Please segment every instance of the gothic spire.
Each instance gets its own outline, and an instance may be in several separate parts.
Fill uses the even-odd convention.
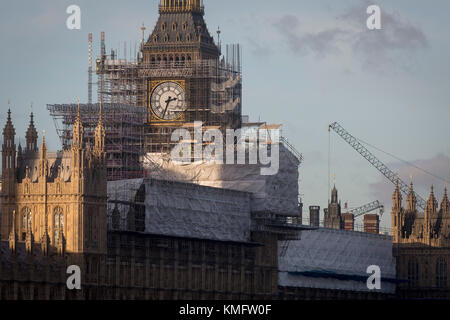
[[[105,142],[104,144],[105,139],[105,135],[106,135],[104,126],[102,120],[102,103],[100,103],[99,110],[99,117],[97,126],[95,132],[95,143],[94,148],[97,153],[100,153],[105,151]]]
[[[38,136],[37,131],[34,124],[34,116],[32,110],[30,114],[30,119],[29,126],[26,133],[26,150],[27,152],[32,151],[32,152],[37,151],[37,142]]]
[[[430,195],[427,201],[426,208],[426,216],[428,213],[428,217],[431,217],[431,214],[433,214],[437,212],[438,208],[438,203],[434,195],[434,187],[432,184]]]
[[[414,212],[416,209],[416,203],[417,201],[416,196],[413,187],[413,183],[411,180],[409,193],[407,197],[407,207],[409,212]]]
[[[47,148],[45,138],[45,130],[43,130],[42,144],[41,147],[40,151],[41,156],[41,160],[46,157],[47,152]]]
[[[401,208],[402,202],[402,197],[399,186],[399,178],[397,175],[396,183],[395,192],[394,190],[393,199],[393,208]]]
[[[10,141],[14,139],[15,133],[15,129],[12,123],[11,114],[11,110],[10,101],[8,101],[8,110],[7,121],[4,128],[3,132],[4,138],[4,143],[6,143],[6,141]]]
[[[447,186],[445,186],[444,191],[444,195],[441,204],[442,211],[446,213],[449,213],[450,205],[448,198],[447,191]]]
[[[82,123],[80,113],[80,103],[78,100],[78,107],[77,114],[73,129],[73,145],[72,143],[73,148],[79,148],[79,149],[83,148],[84,129]]]

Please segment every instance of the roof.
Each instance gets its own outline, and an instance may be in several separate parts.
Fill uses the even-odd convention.
[[[395,260],[392,253],[392,238],[388,236],[342,230],[326,229],[319,229],[310,231],[302,231],[300,241],[290,241],[284,255],[279,255],[279,285],[286,286],[364,291],[368,291],[366,283],[369,276],[366,269],[372,265],[379,266],[381,271],[382,292],[395,292],[396,273]],[[283,252],[282,247],[281,243],[279,252]]]
[[[136,191],[145,185],[145,233],[149,234],[221,241],[244,242],[250,242],[250,204],[251,194],[246,192],[216,188],[189,183],[148,179],[137,179],[108,182],[108,198],[112,200],[108,205],[108,215],[111,215],[114,210],[118,209],[122,219],[121,230],[126,230],[127,215],[130,210],[130,199],[135,199]]]
[[[209,32],[203,17],[200,13],[192,12],[182,12],[178,13],[161,13],[153,31],[149,37],[145,45],[145,48],[167,48],[173,50],[175,45],[179,46],[206,49],[210,52],[219,55],[219,50]],[[201,42],[198,41],[198,35],[201,34]],[[164,41],[166,36],[168,36],[168,41]],[[154,40],[155,36],[157,39],[156,43]]]
[[[63,151],[61,152],[48,152],[47,155],[49,174],[48,178],[50,182],[58,177],[58,172],[60,172],[62,179],[67,182],[70,181],[71,175],[71,156],[70,151]],[[19,182],[24,179],[27,175],[27,170],[30,178],[32,182],[37,182],[39,174],[39,166],[40,156],[39,152],[31,152],[29,153],[24,153],[18,172],[18,178]]]

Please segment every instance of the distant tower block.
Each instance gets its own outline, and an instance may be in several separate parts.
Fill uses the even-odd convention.
[[[310,226],[313,227],[319,227],[320,225],[320,206],[311,206],[309,207],[310,215]]]
[[[379,216],[376,214],[366,214],[364,217],[364,232],[369,233],[378,234],[379,232],[379,225],[380,221],[379,220]]]

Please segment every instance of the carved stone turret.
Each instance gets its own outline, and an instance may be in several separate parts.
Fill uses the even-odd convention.
[[[48,255],[50,246],[50,239],[47,230],[45,230],[41,238],[41,248],[44,255]]]
[[[59,229],[58,244],[58,254],[62,256],[65,254],[65,239],[64,235],[63,230],[62,228]]]
[[[30,229],[28,229],[26,233],[25,243],[26,247],[26,251],[29,253],[33,253],[32,252],[34,241],[34,237]]]
[[[9,247],[12,253],[15,253],[16,249],[16,245],[18,240],[18,238],[16,230],[16,212],[17,211],[13,210],[12,215],[12,224],[11,231],[9,237]]]
[[[410,189],[409,193],[407,197],[407,208],[408,212],[415,212],[416,210],[416,205],[417,201],[415,193],[413,189],[413,185],[412,181],[410,185]]]
[[[37,131],[34,124],[34,117],[33,112],[31,112],[30,117],[30,121],[28,129],[26,133],[26,147],[25,151],[28,152],[36,152],[37,150],[37,142],[38,136]]]

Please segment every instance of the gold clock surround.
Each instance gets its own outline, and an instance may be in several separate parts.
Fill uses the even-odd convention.
[[[180,85],[187,95],[186,85],[186,81],[184,80],[164,79],[166,80],[150,80],[148,87],[148,102],[149,118],[149,123],[157,124],[162,126],[167,125],[171,125],[175,123],[180,123],[185,121],[185,117],[186,111],[182,112],[178,118],[169,120],[159,118],[155,113],[151,105],[151,98],[154,91],[158,86],[164,83],[168,82],[172,82]],[[186,110],[188,107],[186,104]],[[187,97],[186,100],[187,102]]]

